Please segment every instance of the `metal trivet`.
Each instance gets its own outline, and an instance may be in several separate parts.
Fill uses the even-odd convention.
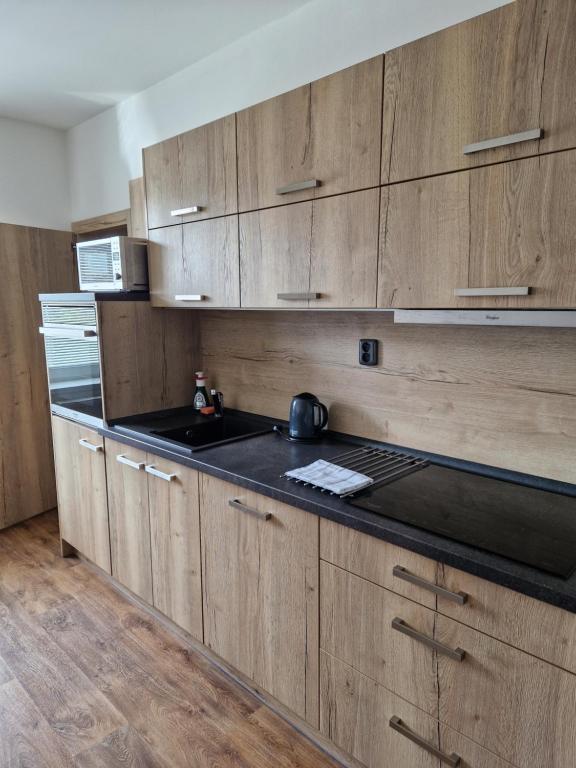
[[[333,496],[337,495],[341,498],[347,498],[398,479],[428,466],[429,462],[425,459],[417,458],[408,454],[390,450],[362,446],[327,460],[331,463],[363,474],[375,480],[372,484],[361,489],[343,494],[336,494],[312,483],[284,475],[282,476],[305,487],[310,487]]]

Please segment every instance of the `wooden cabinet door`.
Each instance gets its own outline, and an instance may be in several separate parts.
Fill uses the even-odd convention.
[[[203,550],[203,568],[205,643],[213,651],[300,716],[317,727],[318,717],[318,517],[209,476],[201,475],[201,527]]]
[[[379,213],[378,190],[375,189],[240,215],[240,252],[242,299],[242,307],[325,308],[374,308],[376,301],[378,218]]]
[[[235,115],[231,115],[145,149],[143,154],[148,218],[148,227],[152,229],[173,224],[226,215],[237,212],[236,152]],[[176,212],[196,208],[180,215]]]
[[[321,680],[321,702],[320,731],[328,738],[369,768],[439,768],[459,756],[461,768],[510,768],[510,764],[499,759],[492,753],[439,722],[337,659],[321,652],[320,656]],[[438,751],[447,759],[439,761]]]
[[[573,256],[576,244],[576,151],[568,151],[491,166],[466,172],[399,184],[383,190],[382,206],[384,223],[381,239],[378,306],[383,307],[430,308],[454,307],[473,308],[570,308],[576,306],[576,261]],[[527,288],[527,295],[513,295]]]
[[[238,113],[238,179],[240,212],[374,186],[378,184],[379,145],[381,130],[381,114],[383,57],[379,56],[282,95],[263,102]],[[298,190],[299,183],[316,180],[319,185]],[[295,190],[282,193],[282,189],[296,184]]]
[[[106,463],[112,562],[112,575],[132,592],[151,604],[153,603],[149,507],[147,475],[144,469],[147,457],[145,452],[107,439]]]
[[[238,220],[235,215],[216,219],[162,229],[150,233],[149,258],[149,272],[151,299],[154,306],[167,306],[183,308],[224,307],[238,307],[240,303],[238,228]]]
[[[110,549],[104,441],[94,430],[53,415],[52,424],[60,532],[61,538],[105,571],[111,573]]]
[[[383,115],[382,183],[411,179],[576,146],[576,124],[571,96],[576,60],[576,4],[563,0],[521,0],[401,47],[386,54]],[[465,154],[465,146],[501,137],[508,137],[542,128],[543,137]]]
[[[202,604],[198,472],[148,453],[146,460],[148,471],[148,489],[150,513],[153,593],[153,605],[198,640],[203,642]],[[158,470],[162,475],[150,474],[151,469]]]

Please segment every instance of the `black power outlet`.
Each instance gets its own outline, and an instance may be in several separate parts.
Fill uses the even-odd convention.
[[[378,364],[378,340],[374,339],[360,339],[359,344],[359,361],[360,365],[369,366],[374,366]]]

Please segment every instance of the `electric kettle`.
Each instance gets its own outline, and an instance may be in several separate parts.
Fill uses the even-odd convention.
[[[318,439],[321,435],[322,429],[327,425],[328,419],[328,411],[325,405],[320,402],[315,395],[308,393],[302,393],[293,397],[290,408],[289,421],[289,437],[294,440],[309,440]]]

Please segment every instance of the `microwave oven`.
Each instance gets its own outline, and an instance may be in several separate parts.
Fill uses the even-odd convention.
[[[106,238],[76,243],[76,249],[80,291],[148,291],[147,241],[124,236],[113,236]]]

